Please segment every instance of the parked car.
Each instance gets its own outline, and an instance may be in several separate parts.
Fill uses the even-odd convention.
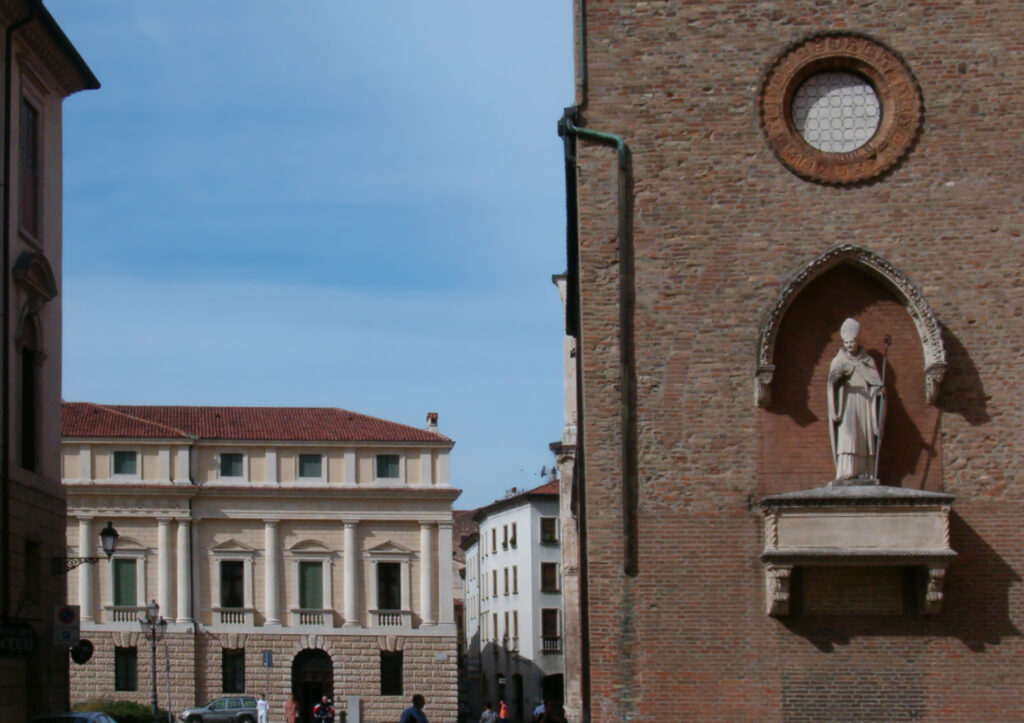
[[[257,716],[257,702],[255,698],[247,696],[227,696],[214,700],[205,706],[188,709],[179,714],[179,718],[187,723],[255,723]]]
[[[102,712],[68,712],[70,713],[53,714],[37,717],[33,719],[31,723],[117,723],[112,717]]]

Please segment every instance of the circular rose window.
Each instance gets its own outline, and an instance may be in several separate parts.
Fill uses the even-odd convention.
[[[866,144],[877,130],[880,122],[881,106],[878,97],[870,83],[855,74],[841,72],[825,72],[812,75],[801,84],[795,93],[792,105],[793,122],[797,131],[809,145],[821,151],[832,153],[850,152]]]
[[[769,146],[784,165],[802,177],[823,183],[844,184],[867,180],[886,171],[905,155],[920,129],[922,103],[916,81],[903,61],[889,49],[864,37],[846,34],[830,34],[809,39],[791,48],[776,60],[765,76],[759,97],[762,128]]]

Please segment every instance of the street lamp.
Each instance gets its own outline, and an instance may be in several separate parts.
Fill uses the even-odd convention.
[[[54,575],[63,575],[85,563],[96,564],[103,558],[97,557],[53,557],[52,562],[52,570]],[[103,549],[108,561],[116,550],[119,534],[109,520],[107,526],[99,533]]]
[[[167,620],[159,616],[159,604],[153,599],[147,607],[145,619],[140,617],[138,621],[143,632],[151,640],[152,664],[152,714],[154,723],[158,722],[157,671],[156,645],[158,637],[165,633],[167,626]]]

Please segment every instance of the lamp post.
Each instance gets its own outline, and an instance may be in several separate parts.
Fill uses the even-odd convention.
[[[159,616],[159,604],[153,599],[147,607],[145,618],[139,618],[140,626],[151,642],[152,700],[152,715],[154,723],[158,723],[157,670],[157,662],[156,649],[158,636],[163,635],[167,627],[167,622],[164,618]]]
[[[52,570],[54,575],[60,575],[65,574],[85,563],[92,564],[98,563],[102,558],[96,557],[53,557],[52,562]],[[116,550],[119,534],[109,520],[107,526],[99,533],[103,549],[108,561]]]

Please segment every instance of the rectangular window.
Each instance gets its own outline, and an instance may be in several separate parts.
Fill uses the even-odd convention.
[[[512,532],[511,536],[510,543],[513,548],[517,548],[517,523],[513,522],[512,525]]]
[[[497,552],[497,545],[496,528],[492,528],[491,532],[492,532],[491,540],[492,542],[492,552]]]
[[[507,548],[509,541],[509,529],[507,524],[503,526],[503,548]]]
[[[555,593],[558,592],[558,574],[557,563],[549,562],[543,562],[541,565],[541,592]]]
[[[322,456],[319,454],[299,454],[299,465],[298,474],[299,478],[307,478],[322,479]]]
[[[118,475],[133,476],[137,475],[137,453],[134,451],[127,451],[119,450],[113,452],[113,474]]]
[[[400,580],[401,564],[396,562],[382,562],[377,564],[378,592],[378,599],[377,604],[379,610],[401,610],[401,585]]]
[[[386,651],[380,650],[380,688],[382,696],[403,695],[403,651]]]
[[[492,613],[492,622],[491,639],[495,641],[497,640],[498,626],[498,617],[497,613]]]
[[[542,652],[558,652],[561,650],[559,628],[559,613],[558,609],[541,609]]]
[[[245,648],[235,649],[222,648],[222,693],[245,693]]]
[[[138,690],[137,679],[137,647],[115,647],[114,671],[115,675],[114,690],[119,691],[134,691]]]
[[[318,610],[323,608],[323,563],[303,561],[299,563],[299,607],[303,609]]]
[[[231,477],[234,478],[240,478],[244,476],[243,453],[221,453],[220,458],[220,477],[225,478]]]
[[[222,608],[244,608],[244,562],[239,560],[225,560],[220,562],[220,604]]]
[[[399,455],[393,454],[381,454],[376,456],[376,478],[381,479],[400,479],[400,460]]]
[[[558,540],[557,535],[557,518],[546,517],[540,519],[540,541],[544,544],[556,544]]]
[[[512,590],[513,594],[518,594],[518,566],[513,566],[512,571]]]
[[[519,624],[518,611],[513,611],[512,616],[513,614],[513,637],[518,638],[519,634]]]
[[[114,558],[112,562],[113,586],[113,606],[138,606],[137,585],[137,561],[134,559]]]
[[[503,573],[504,571],[504,594],[508,595],[510,591],[509,580],[509,568],[505,567]]]
[[[20,222],[23,229],[35,237],[40,237],[40,214],[41,208],[40,197],[41,181],[40,116],[38,110],[24,97],[22,101],[20,126],[20,159],[19,176],[20,198]]]
[[[498,589],[497,569],[492,570],[492,597],[498,597]]]

